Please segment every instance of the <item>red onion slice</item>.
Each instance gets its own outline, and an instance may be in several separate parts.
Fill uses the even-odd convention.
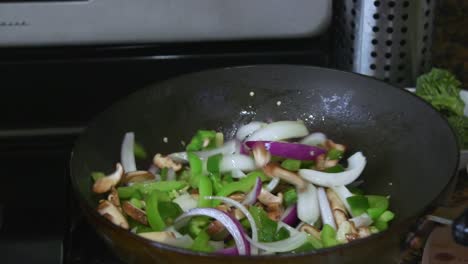
[[[133,132],[127,132],[124,136],[121,146],[121,163],[123,167],[125,172],[129,172],[136,171],[136,165],[134,153],[134,142],[135,136]]]
[[[247,147],[252,148],[256,144],[264,144],[266,150],[270,152],[272,155],[287,158],[301,160],[314,160],[320,155],[326,153],[324,149],[313,146],[303,144],[295,143],[284,142],[272,141],[248,141],[245,143]]]
[[[220,254],[230,256],[237,256],[239,255],[238,251],[236,247],[228,247],[230,248],[226,248],[216,251],[217,254]]]
[[[256,182],[254,186],[250,192],[247,195],[245,199],[242,203],[242,204],[247,205],[252,205],[257,201],[257,197],[260,195],[262,187],[262,182],[259,176],[256,179]]]
[[[336,173],[329,173],[308,169],[303,169],[299,170],[299,175],[304,179],[314,184],[321,186],[328,187],[341,186],[349,184],[358,178],[364,169],[366,163],[366,159],[361,152],[357,152],[348,158],[348,168],[344,172]]]
[[[194,208],[185,213],[181,215],[175,220],[174,225],[177,228],[184,224],[186,219],[195,216],[207,216],[215,219],[222,223],[233,238],[236,244],[238,251],[240,255],[250,255],[250,245],[246,238],[245,233],[239,221],[228,214],[220,210],[212,208]]]
[[[318,196],[319,204],[321,215],[322,222],[323,224],[327,224],[334,228],[336,231],[336,226],[332,212],[326,193],[323,187],[318,187]]]
[[[299,221],[297,213],[297,204],[293,204],[286,208],[286,209],[280,219],[280,220],[286,224],[291,226],[295,226]]]

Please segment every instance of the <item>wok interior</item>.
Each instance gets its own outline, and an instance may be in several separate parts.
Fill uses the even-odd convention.
[[[142,143],[149,154],[174,152],[183,150],[182,141],[188,142],[197,129],[214,129],[224,131],[227,138],[233,135],[237,127],[253,120],[304,120],[311,132],[318,131],[324,132],[332,139],[348,146],[349,152],[362,151],[369,161],[361,178],[366,193],[391,195],[391,208],[397,215],[396,222],[419,214],[429,203],[433,201],[447,184],[457,165],[458,151],[453,134],[441,116],[422,101],[406,92],[377,81],[354,74],[303,66],[282,66],[246,67],[193,74],[152,86],[138,92],[118,103],[96,118],[87,131],[79,140],[74,151],[72,161],[72,181],[83,199],[94,209],[99,198],[91,193],[91,171],[111,172],[120,158],[120,144],[125,132],[134,131],[138,142]],[[168,143],[163,142],[164,137],[168,137]],[[256,95],[250,96],[252,90]]]

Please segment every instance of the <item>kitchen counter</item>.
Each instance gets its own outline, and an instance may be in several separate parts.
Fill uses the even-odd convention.
[[[432,50],[433,54],[433,65],[436,67],[446,68],[453,72],[463,84],[465,89],[468,89],[468,15],[468,1],[464,0],[439,0],[435,18],[435,23],[434,42]]]

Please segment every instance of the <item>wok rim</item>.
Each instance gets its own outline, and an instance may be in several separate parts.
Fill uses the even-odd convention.
[[[221,257],[225,258],[227,257],[241,260],[246,259],[292,258],[324,254],[360,246],[371,241],[376,241],[385,236],[391,236],[394,232],[402,228],[408,222],[419,217],[436,203],[458,171],[460,156],[460,147],[454,130],[449,124],[447,120],[442,114],[432,107],[432,105],[415,94],[404,89],[392,85],[367,75],[335,69],[301,64],[248,64],[250,65],[233,66],[207,69],[183,74],[147,85],[114,102],[102,111],[94,116],[85,129],[75,141],[71,153],[69,162],[70,166],[69,172],[71,180],[73,194],[78,200],[79,206],[85,215],[93,219],[93,221],[86,220],[96,231],[101,224],[105,228],[118,233],[118,235],[126,239],[131,239],[158,249],[170,251],[180,254],[191,256],[199,256],[215,258]],[[232,256],[220,254],[198,252],[149,240],[115,225],[97,213],[97,211],[90,205],[78,186],[77,177],[74,177],[73,168],[73,163],[75,151],[81,143],[90,132],[89,128],[94,126],[100,120],[102,116],[109,112],[118,105],[155,87],[178,80],[180,78],[190,78],[202,74],[221,72],[252,68],[299,68],[303,69],[308,68],[317,71],[328,71],[343,75],[353,76],[383,83],[390,89],[396,89],[402,94],[408,95],[422,102],[428,107],[428,111],[433,111],[451,131],[451,139],[454,143],[456,161],[451,173],[447,173],[447,182],[442,186],[440,186],[440,191],[422,207],[422,210],[405,219],[401,219],[398,223],[391,224],[387,230],[340,245],[320,249],[297,253],[282,253],[270,255],[246,255]]]

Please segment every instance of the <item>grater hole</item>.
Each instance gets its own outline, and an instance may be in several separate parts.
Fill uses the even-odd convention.
[[[406,33],[408,29],[406,26],[403,26],[401,29],[402,34],[403,33]]]
[[[375,58],[376,56],[377,58],[377,54],[374,50],[372,53],[371,51],[371,56]]]
[[[392,31],[394,31],[392,27],[388,27],[390,28],[387,28],[386,32],[387,30],[387,34],[388,32],[390,34],[394,32]]]
[[[378,40],[376,39],[374,39],[370,42],[374,45],[377,45],[378,44]]]
[[[421,52],[423,53],[421,54],[425,54],[427,50],[426,47],[424,47]]]
[[[425,15],[427,18],[430,14],[430,10],[428,10],[430,9],[426,10]]]
[[[421,62],[421,66],[424,67],[425,65],[425,60],[422,60]]]
[[[401,57],[399,58],[403,58],[407,55],[406,54],[405,52],[401,52],[399,56]]]
[[[355,38],[354,34],[351,34],[350,37],[351,40],[355,40]]]
[[[408,18],[408,14],[403,14],[402,17],[402,19],[406,21]]]
[[[353,60],[351,59],[348,61],[351,66],[353,64]]]
[[[410,2],[408,1],[404,1],[403,3],[403,7],[406,8],[410,5]]]
[[[377,7],[381,6],[380,5],[380,1],[374,1],[374,5]]]
[[[404,64],[400,64],[399,63],[398,68],[399,71],[403,71],[405,69],[405,65]]]
[[[427,42],[428,38],[427,34],[426,36],[425,34],[423,37],[423,42]]]
[[[350,24],[353,29],[356,27],[354,26],[356,26],[354,21],[353,20]]]
[[[390,53],[386,53],[385,56],[386,59],[390,59],[392,56],[392,54]]]
[[[351,10],[352,17],[353,16],[357,15],[356,14],[356,12],[354,8]]]
[[[424,29],[428,29],[429,24],[426,22],[424,25]]]
[[[378,32],[379,31],[379,27],[375,26],[372,28],[373,32]]]
[[[385,65],[384,68],[385,71],[390,71],[391,67],[390,65]]]
[[[386,43],[387,46],[391,46],[393,44],[392,40],[387,40]]]
[[[343,5],[343,11],[346,12],[347,8],[346,9],[346,5]]]
[[[400,45],[403,46],[406,44],[406,39],[405,41],[404,39],[400,41]]]
[[[431,1],[432,0],[427,0],[425,1],[429,4]]]
[[[377,13],[376,12],[373,16],[374,19],[378,20],[380,17],[381,16]]]
[[[375,64],[371,64],[370,67],[370,69],[375,70],[377,68]]]
[[[393,20],[394,19],[394,15],[392,14],[390,14],[387,16],[388,20]]]
[[[358,0],[353,0],[353,3],[356,3],[357,1]]]
[[[390,1],[388,4],[388,6],[392,8],[395,7],[396,4],[395,1]]]

